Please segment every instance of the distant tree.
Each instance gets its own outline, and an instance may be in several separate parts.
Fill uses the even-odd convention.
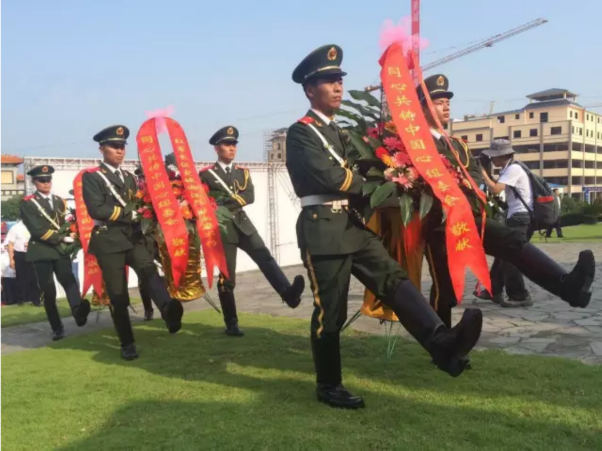
[[[19,207],[20,202],[24,196],[19,194],[18,196],[14,196],[7,200],[1,202],[1,215],[3,220],[14,221],[18,220],[20,218]]]

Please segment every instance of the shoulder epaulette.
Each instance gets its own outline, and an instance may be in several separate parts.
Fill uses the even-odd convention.
[[[207,166],[203,168],[201,168],[199,172],[203,172],[213,168],[213,165],[208,165],[210,166]]]
[[[89,173],[91,173],[96,172],[100,170],[100,167],[95,167],[91,168],[87,168],[85,171]]]
[[[316,121],[312,118],[308,116],[306,116],[302,118],[297,121],[306,125],[308,125]]]
[[[27,201],[32,199],[36,196],[34,194],[30,194],[32,195],[29,195],[23,198],[24,201]]]
[[[247,171],[248,171],[248,169],[242,166],[238,165],[234,165],[235,168],[240,170]]]

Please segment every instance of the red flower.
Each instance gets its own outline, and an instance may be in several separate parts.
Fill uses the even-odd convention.
[[[395,162],[398,166],[408,166],[412,165],[412,162],[408,154],[404,151],[399,151],[394,154],[393,158]]]
[[[201,182],[202,186],[206,193],[208,193],[210,191],[210,187],[206,184]]]
[[[379,138],[379,132],[378,128],[374,127],[372,128],[368,128],[367,131],[367,135],[372,138],[377,139]]]
[[[154,215],[153,216],[153,212],[149,209],[147,209],[142,213],[143,218],[150,219],[152,219]]]
[[[384,147],[380,147],[375,150],[375,155],[388,166],[391,168],[395,168],[396,164],[388,151]]]
[[[70,232],[73,233],[77,233],[78,229],[77,230],[77,225],[78,224],[75,223],[71,224],[70,228]]]
[[[176,175],[176,174],[173,170],[169,169],[167,169],[167,175],[169,179],[170,180],[171,180],[175,179]]]
[[[218,208],[218,206],[215,199],[211,197],[208,198],[209,202],[209,203],[214,210],[217,210]]]
[[[404,147],[402,142],[398,138],[394,137],[389,137],[384,139],[383,138],[383,143],[388,150],[391,151],[399,151],[404,150]]]

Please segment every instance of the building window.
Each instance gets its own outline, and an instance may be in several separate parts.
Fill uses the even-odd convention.
[[[515,119],[518,120],[520,119],[520,114],[515,114]]]
[[[551,130],[551,135],[558,135],[562,134],[562,127],[552,127]]]
[[[276,146],[276,150],[280,150],[280,143],[277,143]]]
[[[538,135],[538,130],[536,129],[530,129],[530,137],[537,137]]]
[[[583,128],[579,128],[579,135],[582,136],[583,136]]]
[[[281,159],[282,158],[282,154],[280,153],[277,154],[277,159]]]
[[[575,119],[578,119],[579,117],[579,116],[578,112],[575,112]]]
[[[521,130],[514,130],[513,133],[513,138],[521,138]]]
[[[568,112],[570,113],[570,118],[573,118],[573,111]]]
[[[479,142],[483,141],[483,135],[481,134],[477,134],[476,137],[476,141]]]
[[[534,113],[532,112],[529,113],[529,118],[532,119],[534,118]]]
[[[548,122],[548,112],[543,112],[541,113],[540,114],[540,122],[544,123],[547,122]]]
[[[499,116],[497,117],[498,123],[499,123],[502,124],[500,123],[505,123],[505,116]]]
[[[468,136],[466,135],[462,135],[461,138],[462,140],[467,142],[468,140]]]

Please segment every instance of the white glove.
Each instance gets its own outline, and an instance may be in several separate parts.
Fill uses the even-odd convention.
[[[132,220],[135,221],[137,219],[138,215],[136,211],[134,209],[131,213],[132,217]]]
[[[74,239],[68,236],[62,239],[62,242],[69,244],[70,244],[74,242]]]

